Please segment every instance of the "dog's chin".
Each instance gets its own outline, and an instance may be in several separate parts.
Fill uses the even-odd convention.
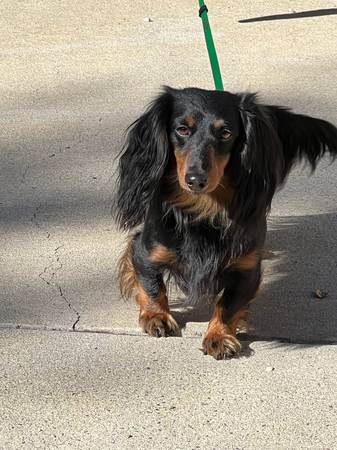
[[[206,187],[199,191],[195,191],[191,189],[186,185],[184,184],[180,184],[180,187],[185,191],[191,195],[194,196],[198,196],[210,194],[216,190],[218,186],[219,185],[213,186],[209,186],[207,185]]]

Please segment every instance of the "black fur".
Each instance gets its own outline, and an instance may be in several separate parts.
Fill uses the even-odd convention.
[[[127,139],[119,161],[119,181],[117,197],[117,221],[123,229],[130,229],[143,222],[146,211],[157,189],[164,174],[169,157],[170,146],[169,146],[167,129],[170,119],[172,99],[170,92],[167,90],[150,104],[146,112],[130,126],[127,135]]]

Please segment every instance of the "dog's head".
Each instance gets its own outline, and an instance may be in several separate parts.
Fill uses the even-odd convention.
[[[239,110],[239,97],[226,92],[203,91],[195,89],[186,89],[181,91],[173,91],[172,109],[168,132],[170,145],[176,159],[176,169],[179,182],[181,188],[194,194],[209,193],[215,190],[220,184],[234,148],[240,139],[240,132],[242,127]]]
[[[229,177],[234,194],[231,204],[232,216],[245,221],[248,217],[268,208],[278,182],[278,177],[282,163],[282,154],[279,137],[265,107],[257,105],[255,94],[232,94],[228,92],[210,91],[193,88],[178,90],[167,87],[149,106],[145,113],[131,125],[121,156],[119,166],[119,182],[117,198],[118,220],[123,227],[130,228],[142,222],[149,204],[160,188],[160,184],[166,175],[174,173],[180,189],[191,196],[200,196],[211,195],[221,186],[225,175]]]

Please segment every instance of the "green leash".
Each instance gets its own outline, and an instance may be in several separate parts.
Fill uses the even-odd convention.
[[[214,43],[210,26],[207,13],[208,11],[207,6],[205,5],[203,0],[199,0],[199,16],[202,20],[207,49],[211,66],[215,86],[215,90],[224,91],[218,60]]]

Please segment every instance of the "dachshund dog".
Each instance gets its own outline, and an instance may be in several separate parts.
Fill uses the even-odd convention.
[[[241,345],[236,336],[238,325],[246,319],[249,303],[257,293],[261,280],[261,261],[266,232],[266,220],[276,188],[281,187],[295,162],[305,158],[314,170],[319,159],[328,151],[333,159],[337,156],[337,128],[326,121],[293,113],[282,107],[259,104],[255,94],[237,94],[193,88],[177,89],[166,87],[144,113],[129,127],[125,144],[120,154],[116,206],[116,218],[121,229],[131,231],[127,248],[120,261],[119,270],[121,294],[128,298],[134,290],[140,310],[139,322],[143,330],[151,336],[180,335],[179,327],[170,313],[165,282],[167,278],[173,279],[186,296],[188,305],[196,305],[202,302],[214,302],[215,308],[202,343],[202,350],[218,360],[240,354]]]

